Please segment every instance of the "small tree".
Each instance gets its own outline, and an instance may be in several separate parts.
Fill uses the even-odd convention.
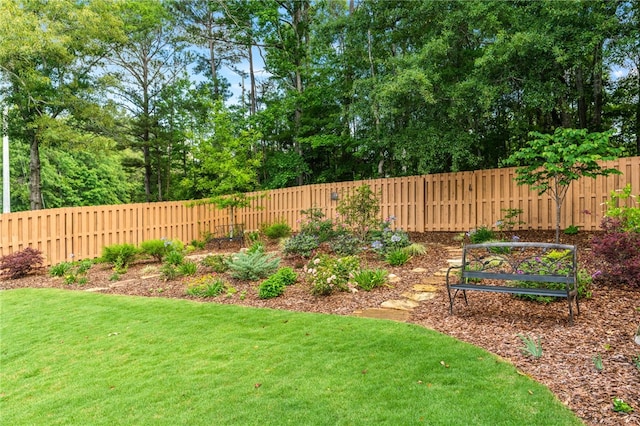
[[[368,231],[378,225],[379,221],[378,215],[380,211],[380,201],[378,196],[365,184],[356,189],[355,193],[345,196],[340,202],[336,210],[342,215],[342,219],[347,226],[349,226],[354,233],[363,240],[365,241]]]
[[[532,139],[527,144],[504,161],[505,165],[521,166],[516,171],[517,175],[515,179],[519,185],[528,185],[533,189],[538,190],[540,194],[549,192],[556,205],[556,230],[555,241],[559,243],[561,212],[561,208],[571,182],[585,176],[593,178],[600,175],[621,174],[617,169],[603,167],[600,162],[615,159],[622,154],[624,150],[609,145],[610,132],[590,133],[585,129],[558,128],[553,134],[543,134],[536,132],[528,133]]]

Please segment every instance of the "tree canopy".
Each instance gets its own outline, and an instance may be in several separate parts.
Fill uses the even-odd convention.
[[[214,197],[251,189],[266,189],[313,183],[479,169],[499,166],[501,162],[528,145],[530,132],[552,136],[560,129],[580,129],[590,133],[610,132],[607,146],[624,148],[627,155],[640,155],[639,0],[611,2],[600,0],[522,2],[518,1],[282,0],[120,0],[117,4],[104,0],[43,2],[34,0],[5,0],[0,3],[0,103],[11,105],[10,121],[13,210],[110,202],[153,201]],[[111,185],[107,175],[117,176],[122,185]]]

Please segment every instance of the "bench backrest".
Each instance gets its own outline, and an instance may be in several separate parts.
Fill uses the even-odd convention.
[[[479,244],[471,244],[463,246],[463,256],[462,279],[489,279],[519,281],[556,282],[574,284],[577,280],[577,251],[575,246],[561,244],[529,242],[492,242]]]

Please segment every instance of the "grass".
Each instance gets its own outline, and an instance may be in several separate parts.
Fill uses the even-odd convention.
[[[371,424],[405,425],[418,424],[441,425],[461,424],[494,425],[577,425],[581,423],[547,388],[518,373],[513,366],[482,350],[433,331],[413,325],[368,319],[281,311],[156,298],[139,298],[47,289],[0,290],[1,327],[0,404],[1,424],[22,425],[212,424],[227,425],[348,425]]]

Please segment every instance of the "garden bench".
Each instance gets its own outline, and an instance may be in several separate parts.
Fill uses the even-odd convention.
[[[244,245],[244,224],[236,224],[232,226],[230,225],[223,225],[215,226],[207,238],[208,242],[216,243],[219,250],[223,242],[232,242],[239,241],[243,247]]]
[[[523,242],[493,242],[489,243],[464,245],[462,255],[462,264],[450,267],[445,275],[450,305],[450,313],[453,314],[453,305],[458,292],[461,291],[468,306],[467,291],[480,291],[524,295],[567,298],[569,314],[569,323],[573,325],[573,301],[579,314],[577,271],[577,254],[575,246],[549,243]],[[546,283],[557,283],[550,286]]]

